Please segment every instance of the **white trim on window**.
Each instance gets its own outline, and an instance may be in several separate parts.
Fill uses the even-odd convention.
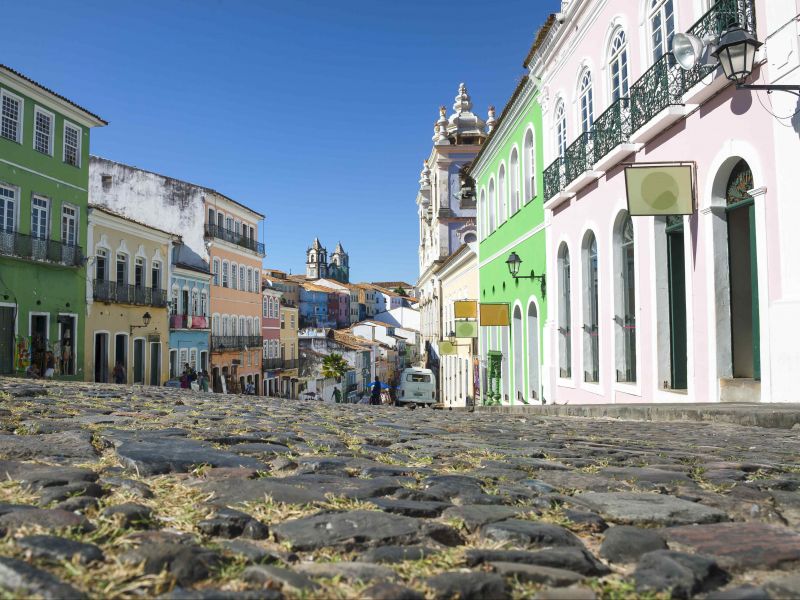
[[[0,89],[0,137],[18,143],[22,143],[23,137],[24,111],[24,99],[21,97],[5,89]],[[6,126],[5,101],[6,96],[17,103],[16,109],[17,113],[15,121],[10,121],[9,124],[13,123],[14,131],[14,138],[7,135]]]
[[[81,167],[82,157],[82,128],[65,120],[63,130],[63,162],[69,165],[79,168]],[[72,130],[75,134],[76,138],[74,148],[68,144],[67,131]],[[70,157],[69,160],[67,154],[68,148],[76,153],[74,158]]]
[[[32,141],[34,150],[52,157],[53,153],[55,128],[55,114],[37,105],[34,108],[34,126],[32,129]],[[38,146],[39,122],[38,118],[41,114],[49,120],[48,130],[46,136],[46,149],[42,149]],[[46,135],[42,133],[43,138]]]

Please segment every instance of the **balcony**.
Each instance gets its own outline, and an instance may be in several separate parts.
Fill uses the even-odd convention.
[[[242,234],[210,223],[205,224],[205,235],[209,237],[214,237],[253,251],[261,255],[265,255],[264,244]]]
[[[36,237],[14,231],[0,231],[0,254],[25,259],[52,263],[72,267],[82,266],[83,262],[82,250],[80,246],[67,244],[49,239]]]
[[[233,350],[255,349],[262,347],[262,336],[235,336],[227,335],[219,336],[211,335],[211,348],[212,352],[219,352]]]
[[[113,281],[101,280],[95,279],[93,283],[93,298],[98,301],[109,303],[115,303],[159,307],[166,307],[167,303],[167,295],[165,290],[119,283]]]
[[[592,178],[585,174],[590,170],[596,174],[607,170],[688,114],[696,107],[729,84],[725,77],[716,77],[708,82],[701,81],[717,69],[699,64],[689,71],[682,70],[672,54],[668,53],[649,68],[630,88],[629,97],[618,99],[596,120],[590,132],[583,134],[568,147],[565,157],[558,157],[543,173],[545,208],[552,208],[571,196]],[[755,33],[756,24],[754,0],[720,0],[687,31],[701,38],[707,35],[717,36],[732,25],[738,23],[751,33]]]
[[[283,359],[279,358],[271,358],[267,359],[262,359],[262,370],[275,370],[283,368],[284,363]]]
[[[208,317],[195,315],[170,315],[170,329],[195,329],[200,330],[209,328]]]

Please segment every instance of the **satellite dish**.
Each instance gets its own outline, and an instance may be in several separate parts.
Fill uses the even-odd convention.
[[[695,35],[684,33],[679,33],[674,35],[672,43],[672,52],[682,69],[687,70],[691,70],[702,56],[704,48],[704,44],[702,40]]]

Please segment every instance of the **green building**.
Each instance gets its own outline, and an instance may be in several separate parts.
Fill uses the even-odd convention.
[[[481,323],[479,339],[483,403],[488,404],[544,403],[543,358],[543,327],[547,316],[545,272],[545,226],[542,199],[542,112],[538,100],[538,90],[531,78],[525,75],[498,120],[489,119],[490,136],[473,162],[470,173],[475,182],[478,200],[479,260],[479,300],[481,304]],[[517,276],[511,274],[518,269]]]
[[[0,65],[0,374],[23,373],[33,361],[44,374],[50,364],[58,378],[82,379],[84,318],[86,313],[86,248],[90,128],[107,125],[101,118],[10,68]]]

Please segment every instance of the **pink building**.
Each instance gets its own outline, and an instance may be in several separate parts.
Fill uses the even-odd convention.
[[[786,275],[800,257],[782,252],[787,243],[780,231],[797,237],[796,228],[779,224],[787,203],[797,203],[796,190],[782,189],[775,167],[775,121],[764,92],[737,90],[718,68],[681,69],[670,52],[672,37],[678,31],[717,36],[716,25],[739,23],[763,42],[782,25],[767,10],[768,0],[605,0],[569,0],[541,34],[528,59],[531,76],[540,84],[544,118],[544,204],[547,230],[549,322],[545,334],[545,398],[552,403],[787,401],[788,379],[799,354],[782,329],[798,333],[796,312],[793,325],[773,316],[789,300]],[[690,165],[694,176],[694,213],[686,216],[628,216],[625,167],[648,163]],[[769,83],[774,70],[761,51],[748,83]],[[800,149],[796,132],[791,153],[796,158]]]
[[[273,396],[279,392],[280,373],[283,365],[281,354],[281,342],[280,303],[282,292],[274,288],[270,280],[264,279],[262,283],[262,315],[261,322],[262,326],[263,348],[262,362],[264,395]]]

